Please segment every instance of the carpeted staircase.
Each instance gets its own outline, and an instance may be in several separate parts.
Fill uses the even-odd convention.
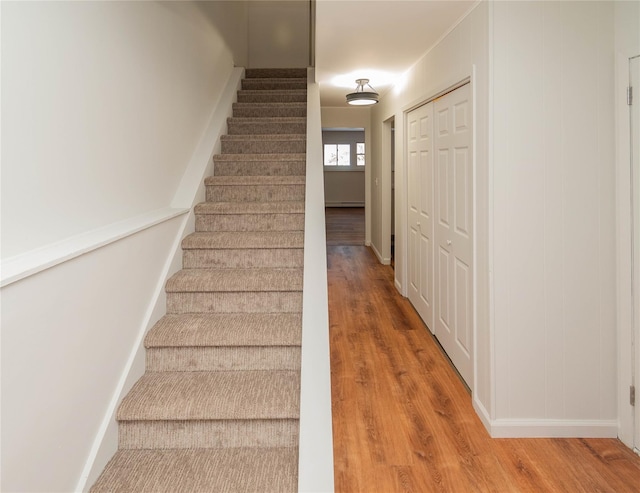
[[[297,492],[300,356],[303,266],[306,124],[306,69],[248,69],[228,124],[228,134],[221,137],[222,153],[214,157],[214,176],[206,178],[206,202],[195,206],[196,232],[183,239],[183,268],[166,283],[167,313],[146,335],[146,372],[124,398],[118,410],[119,449],[90,491],[97,492]]]

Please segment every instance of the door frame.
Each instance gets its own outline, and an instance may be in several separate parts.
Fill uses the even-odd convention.
[[[635,383],[637,393],[640,383],[640,357],[634,357],[633,342],[635,337],[635,345],[640,347],[640,325],[632,321],[634,302],[638,313],[638,303],[639,292],[634,300],[632,285],[632,261],[633,257],[631,237],[634,232],[631,226],[631,133],[629,113],[630,109],[627,103],[626,95],[630,74],[630,60],[640,55],[618,53],[616,57],[615,106],[616,138],[616,236],[617,270],[616,274],[617,294],[617,328],[618,342],[617,346],[618,358],[618,438],[629,447],[639,450],[640,444],[636,440],[639,431],[640,424],[636,418],[640,404],[640,397],[636,393],[636,407],[630,405],[630,387]],[[640,280],[635,279],[636,287]]]
[[[395,114],[387,118],[382,121],[382,162],[381,175],[382,179],[381,202],[381,229],[382,241],[381,239],[383,264],[391,264],[392,260],[391,245],[391,236],[395,234],[394,228],[391,226],[397,224],[394,217],[395,211],[394,197],[392,191],[395,185],[392,170],[392,165],[395,161],[394,156],[395,149],[392,140],[394,136],[392,129],[395,125]]]

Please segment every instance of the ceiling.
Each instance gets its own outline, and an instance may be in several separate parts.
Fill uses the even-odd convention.
[[[316,79],[320,87],[322,106],[347,106],[344,95],[355,90],[357,78],[368,78],[376,91],[382,94],[392,86],[394,81],[415,63],[474,5],[477,1],[449,0],[316,0]]]

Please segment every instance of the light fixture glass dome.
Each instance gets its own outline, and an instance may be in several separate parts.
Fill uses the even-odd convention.
[[[346,100],[349,105],[372,105],[378,103],[378,94],[369,83],[369,79],[357,79],[356,82],[357,86],[355,91],[346,95]],[[369,91],[365,90],[365,86],[368,86],[371,90]]]

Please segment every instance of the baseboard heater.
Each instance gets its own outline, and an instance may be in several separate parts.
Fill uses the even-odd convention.
[[[325,202],[325,206],[328,207],[363,207],[365,206],[364,202],[360,201],[339,201],[335,202]]]

